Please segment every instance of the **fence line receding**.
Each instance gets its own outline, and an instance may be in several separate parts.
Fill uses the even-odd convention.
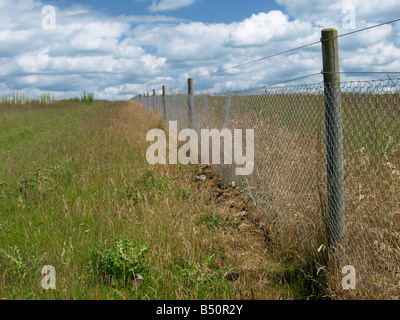
[[[158,96],[140,95],[133,99],[159,115],[166,121],[177,121],[179,129],[192,128],[196,130],[207,129],[254,129],[255,135],[254,172],[248,176],[235,176],[235,165],[216,165],[226,183],[240,186],[277,227],[290,233],[293,240],[304,252],[316,251],[323,246],[340,249],[342,264],[353,265],[357,273],[357,291],[368,297],[398,298],[400,291],[400,173],[400,79],[347,82],[340,82],[338,56],[332,56],[333,62],[337,57],[337,66],[326,60],[328,55],[337,49],[337,34],[332,29],[323,31],[322,36],[332,41],[333,49],[325,48],[329,53],[324,53],[324,82],[305,85],[270,87],[264,87],[214,94],[193,94],[193,81],[189,80],[188,94],[175,94]]]

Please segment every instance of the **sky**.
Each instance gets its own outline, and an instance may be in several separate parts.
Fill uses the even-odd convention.
[[[400,0],[277,0],[273,1],[259,0],[80,0],[73,1],[57,0],[0,0],[0,96],[12,96],[14,90],[35,98],[46,92],[53,92],[57,98],[80,96],[84,91],[94,93],[96,99],[127,100],[138,94],[155,91],[160,92],[163,84],[171,92],[187,90],[187,78],[194,78],[195,91],[212,92],[253,88],[319,73],[322,69],[321,48],[319,44],[210,76],[209,74],[297,47],[318,41],[324,28],[335,28],[342,34],[388,21],[400,18]],[[341,70],[347,72],[400,72],[400,22],[339,38]],[[388,79],[385,74],[363,74],[342,74],[342,81],[378,79]],[[322,82],[322,74],[287,84]],[[400,77],[399,73],[390,77]]]

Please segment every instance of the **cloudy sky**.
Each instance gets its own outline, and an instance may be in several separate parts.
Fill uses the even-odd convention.
[[[84,91],[95,93],[96,98],[115,100],[126,100],[137,94],[148,92],[154,88],[160,91],[163,84],[170,90],[186,90],[187,78],[195,78],[195,90],[210,91],[256,87],[321,72],[321,49],[319,44],[313,46],[208,77],[203,77],[211,73],[319,40],[322,28],[335,27],[342,34],[394,19],[400,18],[400,0],[274,0],[96,0],[78,0],[74,1],[56,0],[0,0],[0,94],[11,96],[14,89],[30,96],[39,96],[43,92],[53,92],[58,98],[79,95]],[[400,22],[339,38],[341,71],[400,71]],[[374,78],[385,79],[386,75],[342,75],[343,80],[360,80]],[[311,84],[322,81],[322,75],[301,80]]]

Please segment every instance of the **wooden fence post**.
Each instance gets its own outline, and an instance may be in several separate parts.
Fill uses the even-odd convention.
[[[189,127],[192,128],[194,127],[195,123],[195,119],[194,100],[194,93],[193,80],[194,79],[190,78],[188,80],[188,98],[189,116]]]
[[[163,117],[164,121],[167,121],[167,117],[166,104],[166,88],[164,84],[162,87],[163,104]]]
[[[152,111],[155,112],[155,106],[156,100],[155,102],[156,98],[156,91],[157,90],[153,89],[152,104]]]
[[[341,100],[340,75],[339,59],[338,34],[336,29],[323,29],[321,35],[323,62],[324,90],[325,112],[326,136],[327,164],[328,209],[328,223],[329,227],[328,244],[333,254],[337,254],[342,261],[344,257],[345,241],[345,209],[344,172],[343,135],[343,124]]]

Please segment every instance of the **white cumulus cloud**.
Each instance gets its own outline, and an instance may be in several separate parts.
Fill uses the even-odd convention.
[[[43,17],[42,8],[46,3],[39,0],[0,0],[0,95],[12,95],[13,90],[23,91],[28,95],[39,95],[44,91],[54,92],[58,98],[78,95],[84,91],[95,93],[97,97],[107,99],[128,99],[135,95],[160,90],[163,84],[169,89],[186,90],[187,78],[194,77],[196,90],[242,89],[282,81],[320,72],[322,68],[320,44],[261,61],[204,78],[208,74],[320,40],[322,27],[336,27],[341,34],[351,31],[344,28],[342,6],[349,3],[356,7],[357,29],[372,26],[400,15],[398,0],[379,1],[343,0],[335,2],[323,0],[275,0],[282,5],[282,9],[268,12],[257,12],[243,20],[229,23],[214,23],[194,22],[161,15],[114,17],[98,12],[93,8],[77,4],[63,9],[56,7],[57,25],[55,30],[43,30],[41,23]],[[341,69],[345,71],[400,71],[400,22],[339,38]],[[162,0],[151,3],[154,11],[172,10],[193,4],[195,0]],[[319,75],[306,81],[320,82],[323,76]]]
[[[158,0],[160,1],[152,0],[152,4],[149,8],[150,11],[155,12],[172,10],[176,10],[185,7],[189,6],[196,2],[196,0]]]

